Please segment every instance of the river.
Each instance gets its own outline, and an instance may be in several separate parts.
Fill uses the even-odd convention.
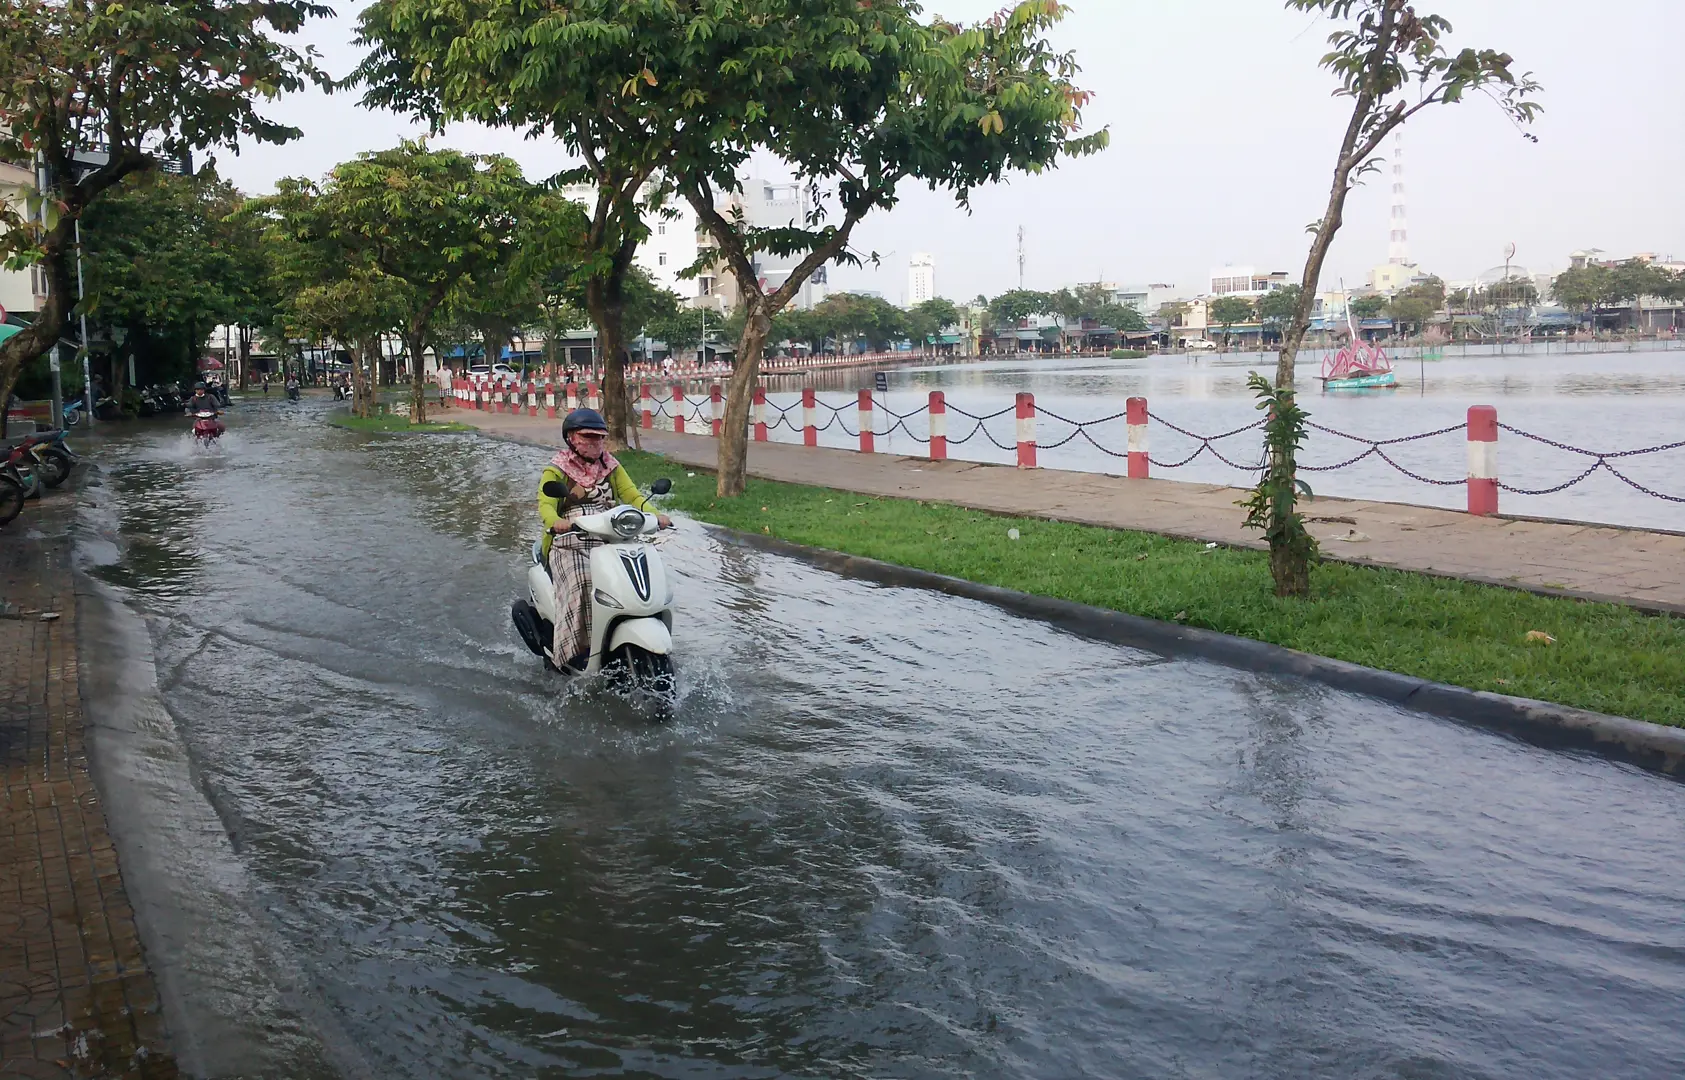
[[[506,617],[535,525],[530,493],[543,452],[473,436],[369,437],[324,426],[322,403],[237,403],[222,447],[199,452],[174,421],[115,435],[99,449],[122,558],[98,572],[149,624],[164,702],[256,888],[266,927],[349,1046],[344,1070],[386,1077],[1587,1077],[1676,1078],[1685,1059],[1684,785],[1587,756],[1550,752],[1345,693],[1088,642],[971,601],[850,581],[731,543],[686,520],[664,550],[679,579],[679,707],[672,723],[654,727],[599,694],[566,688],[519,645]]]
[[[1315,493],[1462,508],[1466,505],[1466,415],[1470,405],[1495,405],[1500,423],[1599,454],[1685,442],[1685,348],[1651,345],[1636,350],[1580,353],[1451,348],[1435,361],[1404,354],[1395,362],[1401,386],[1396,390],[1322,393],[1315,379],[1321,353],[1301,357],[1301,402],[1312,422],[1368,441],[1457,428],[1434,438],[1384,447],[1396,465],[1438,484],[1415,479],[1375,455],[1339,469],[1316,471],[1361,455],[1368,444],[1313,430],[1300,457]],[[1156,355],[1137,360],[1027,359],[887,369],[889,392],[879,400],[878,450],[913,455],[926,454],[928,393],[940,389],[947,397],[950,457],[999,462],[1015,460],[1014,394],[1032,392],[1039,410],[1037,440],[1048,447],[1038,454],[1042,467],[1125,473],[1127,397],[1145,395],[1156,418],[1149,426],[1151,455],[1159,463],[1187,462],[1176,469],[1154,465],[1153,476],[1246,486],[1260,455],[1261,435],[1251,430],[1203,447],[1166,423],[1204,437],[1234,430],[1259,419],[1246,375],[1255,370],[1274,376],[1275,354],[1235,353],[1189,357]],[[1499,507],[1509,513],[1685,531],[1684,446],[1671,451],[1609,460],[1628,479],[1678,501],[1646,495],[1603,468],[1561,492],[1543,495],[1502,494]],[[1505,432],[1499,435],[1500,480],[1514,488],[1537,492],[1573,480],[1597,460]],[[855,389],[872,386],[871,370],[813,375],[823,402],[817,420],[823,445],[856,446]],[[801,441],[800,377],[771,381],[773,439]],[[1086,429],[1086,436],[1055,417],[1080,422],[1114,418]],[[981,433],[966,415],[992,416]]]

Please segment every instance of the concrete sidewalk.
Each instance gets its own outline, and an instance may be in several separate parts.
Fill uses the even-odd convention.
[[[1628,604],[1648,610],[1685,615],[1685,536],[1597,525],[1472,516],[1460,512],[1395,503],[1321,497],[1303,507],[1328,559],[1409,570],[1553,594]],[[1133,480],[1104,474],[1041,469],[1031,471],[964,461],[931,462],[923,459],[776,443],[751,443],[747,466],[752,476],[873,495],[942,502],[987,511],[1157,533],[1182,538],[1256,548],[1264,547],[1256,533],[1241,528],[1240,488],[1162,480]],[[553,446],[559,441],[559,421],[451,408],[437,414],[504,437]],[[711,437],[642,431],[642,446],[690,466],[713,469],[718,448]]]
[[[157,988],[145,960],[102,804],[90,778],[77,656],[77,606],[69,557],[69,498],[56,493],[26,508],[0,541],[0,662],[5,698],[0,714],[0,902],[0,1077],[116,1076],[175,1077],[178,1070],[166,1044]]]

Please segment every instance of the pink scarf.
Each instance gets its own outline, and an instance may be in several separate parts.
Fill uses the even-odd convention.
[[[569,445],[565,443],[551,460],[551,464],[558,468],[570,479],[586,490],[593,488],[620,466],[618,462],[606,449],[596,461],[588,460],[580,455]]]

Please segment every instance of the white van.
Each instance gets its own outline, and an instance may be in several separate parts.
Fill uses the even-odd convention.
[[[1218,351],[1218,344],[1208,339],[1186,339],[1181,343],[1184,349],[1191,352],[1199,352]]]

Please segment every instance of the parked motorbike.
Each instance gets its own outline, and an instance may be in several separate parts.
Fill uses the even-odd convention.
[[[529,598],[515,602],[510,613],[516,628],[531,651],[545,659],[549,667],[569,675],[605,674],[618,689],[641,692],[670,702],[674,689],[671,658],[673,591],[657,549],[647,541],[659,529],[656,516],[626,504],[577,519],[575,528],[608,542],[592,549],[589,560],[592,595],[590,643],[584,668],[576,668],[555,654],[556,607],[552,575],[540,541],[534,542],[527,577]],[[544,494],[559,499],[567,492],[554,480],[545,485]],[[651,495],[663,495],[672,488],[669,479],[659,479],[651,487]]]
[[[17,516],[27,499],[39,498],[42,486],[35,463],[24,438],[0,443],[0,453],[4,453],[4,461],[0,463],[0,523],[8,522]]]
[[[32,469],[48,488],[57,488],[67,480],[79,459],[70,449],[65,441],[66,432],[62,429],[47,429],[23,437],[22,443],[32,460]]]

